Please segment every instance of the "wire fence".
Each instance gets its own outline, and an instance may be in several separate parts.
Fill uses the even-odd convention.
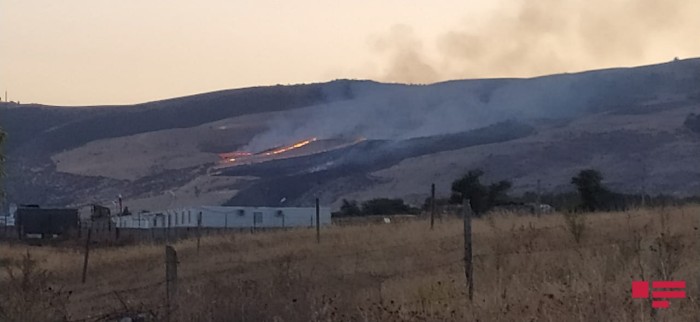
[[[354,243],[357,249],[330,249],[323,247],[306,249],[286,254],[274,254],[247,259],[242,256],[236,259],[229,259],[221,265],[198,265],[198,256],[186,256],[180,266],[186,265],[186,268],[178,278],[180,284],[196,283],[203,275],[213,277],[225,275],[234,279],[251,267],[279,267],[289,262],[300,263],[305,261],[330,262],[342,260],[367,261],[381,261],[382,255],[391,255],[386,257],[387,264],[393,268],[380,274],[368,274],[380,284],[393,279],[422,274],[435,274],[441,271],[461,271],[465,265],[464,245],[460,235],[453,234],[448,236],[432,235],[427,238],[389,244],[379,244],[373,247],[360,243]],[[587,250],[608,249],[612,247],[639,247],[639,240],[607,239],[601,242],[594,238],[588,243],[575,243],[545,244],[541,242],[544,234],[560,233],[569,234],[565,225],[556,225],[537,227],[527,225],[500,232],[522,237],[523,241],[536,242],[528,247],[527,243],[494,247],[497,243],[490,242],[488,247],[481,246],[485,238],[501,238],[493,233],[498,231],[472,233],[476,247],[471,258],[481,264],[490,258],[509,256],[535,256],[548,253],[555,253]],[[121,297],[144,293],[140,304],[154,311],[171,311],[173,307],[162,303],[168,284],[161,272],[166,262],[162,262],[163,266],[155,265],[144,271],[134,272],[144,277],[139,279],[139,285],[131,287],[121,287],[117,284],[107,284],[108,290],[101,291],[91,290],[85,300],[97,303],[117,303],[116,307],[107,305],[91,309],[89,313],[84,316],[77,317],[70,321],[105,321],[117,318],[126,311],[130,311],[129,304]],[[426,261],[417,249],[439,252],[441,261]],[[403,266],[389,261],[398,254],[406,254],[403,258],[411,261],[410,265]],[[85,291],[85,286],[80,285],[72,289],[60,291],[63,295],[75,294]],[[217,229],[209,231],[210,235],[232,233],[241,231],[232,229],[226,230]],[[97,235],[101,232],[107,232],[110,238],[115,237],[109,227],[94,228]],[[442,298],[436,296],[433,300],[442,301],[453,300],[452,296]],[[192,255],[193,250],[191,246],[183,251]],[[143,280],[157,275],[160,280]],[[175,239],[159,239],[164,244]],[[421,301],[408,301],[412,304],[421,304]],[[180,238],[193,237],[183,233]],[[7,227],[0,227],[1,232]],[[86,234],[80,233],[84,239]],[[146,239],[152,241],[157,239]]]
[[[225,268],[217,269],[209,269],[202,267],[201,271],[179,276],[179,283],[187,283],[194,282],[203,275],[210,277],[225,275],[232,276],[245,271],[246,267],[261,265],[276,267],[288,262],[296,262],[312,260],[333,261],[347,259],[362,260],[372,256],[401,252],[412,253],[417,245],[425,245],[425,241],[421,242],[405,243],[378,246],[374,248],[339,251],[335,250],[331,253],[318,253],[314,254],[301,252],[289,254],[291,257],[264,258],[256,261],[238,261],[228,262]],[[379,284],[393,279],[420,274],[432,274],[445,269],[462,271],[465,259],[461,253],[464,245],[454,240],[448,248],[437,245],[443,257],[453,258],[446,261],[421,263],[418,253],[411,268],[397,266],[396,270],[386,275],[379,275],[375,276]],[[520,248],[509,250],[503,250],[496,252],[486,248],[476,253],[472,256],[477,262],[498,256],[528,256],[546,253],[571,252],[570,245],[552,245],[548,247],[528,250]],[[114,302],[119,301],[119,294],[133,294],[141,292],[149,294],[160,292],[165,293],[166,280],[163,280],[140,285],[135,287],[117,288],[90,295],[91,299],[95,301],[107,298]],[[591,243],[576,245],[576,249],[598,249],[631,245],[633,246],[636,240]],[[100,312],[89,317],[82,317],[73,321],[103,321],[107,317],[113,317],[120,312],[117,308],[108,312]],[[432,298],[433,301],[448,300],[454,300],[452,296],[441,299],[436,297]],[[151,308],[167,309],[166,305],[154,304]],[[434,243],[444,242],[444,239],[427,240],[427,243]],[[420,304],[422,301],[415,301],[407,304]],[[195,262],[189,262],[188,265],[197,267]],[[560,227],[550,227],[546,229],[563,229]],[[157,266],[151,270],[158,270]]]

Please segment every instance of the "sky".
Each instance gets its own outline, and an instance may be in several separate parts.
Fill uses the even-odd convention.
[[[21,102],[71,106],[88,105],[130,104],[219,90],[263,85],[309,83],[345,78],[408,83],[429,83],[453,79],[505,77],[526,77],[620,66],[634,66],[700,56],[700,18],[700,0],[449,0],[431,1],[409,0],[304,0],[284,1],[262,0],[249,1],[233,0],[0,0],[0,91],[8,91],[8,99]]]

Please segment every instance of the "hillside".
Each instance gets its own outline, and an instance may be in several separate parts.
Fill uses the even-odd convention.
[[[8,175],[6,188],[10,202],[52,205],[76,205],[94,202],[109,204],[120,193],[134,209],[152,209],[201,204],[277,205],[283,199],[286,205],[306,205],[319,196],[324,204],[337,204],[342,198],[363,199],[381,196],[402,197],[417,203],[426,198],[430,183],[436,183],[439,195],[447,195],[450,181],[474,167],[486,170],[488,180],[512,179],[515,193],[534,190],[536,181],[541,179],[545,191],[569,190],[568,179],[583,167],[596,167],[604,172],[608,185],[620,191],[683,195],[700,194],[700,135],[687,126],[690,113],[700,114],[700,58],[649,66],[604,70],[521,79],[460,80],[428,85],[385,84],[367,81],[340,80],[321,84],[263,87],[223,91],[128,106],[63,107],[1,103],[0,124],[7,132]]]

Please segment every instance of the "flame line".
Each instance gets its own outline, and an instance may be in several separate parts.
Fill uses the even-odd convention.
[[[281,148],[276,150],[265,153],[263,155],[267,156],[272,155],[274,155],[290,151],[291,150],[299,148],[309,144],[317,140],[317,138],[310,138],[312,139],[305,140],[294,144],[290,146]]]

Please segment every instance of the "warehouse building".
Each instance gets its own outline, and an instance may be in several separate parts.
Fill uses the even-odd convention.
[[[316,226],[316,207],[236,207],[214,206],[199,206],[155,212],[144,212],[122,216],[111,217],[115,226],[121,228],[134,228],[138,229],[188,227],[198,227],[198,217],[201,215],[201,227],[208,228],[274,228],[307,227]],[[319,221],[322,226],[331,224],[331,212],[329,207],[319,207]]]

